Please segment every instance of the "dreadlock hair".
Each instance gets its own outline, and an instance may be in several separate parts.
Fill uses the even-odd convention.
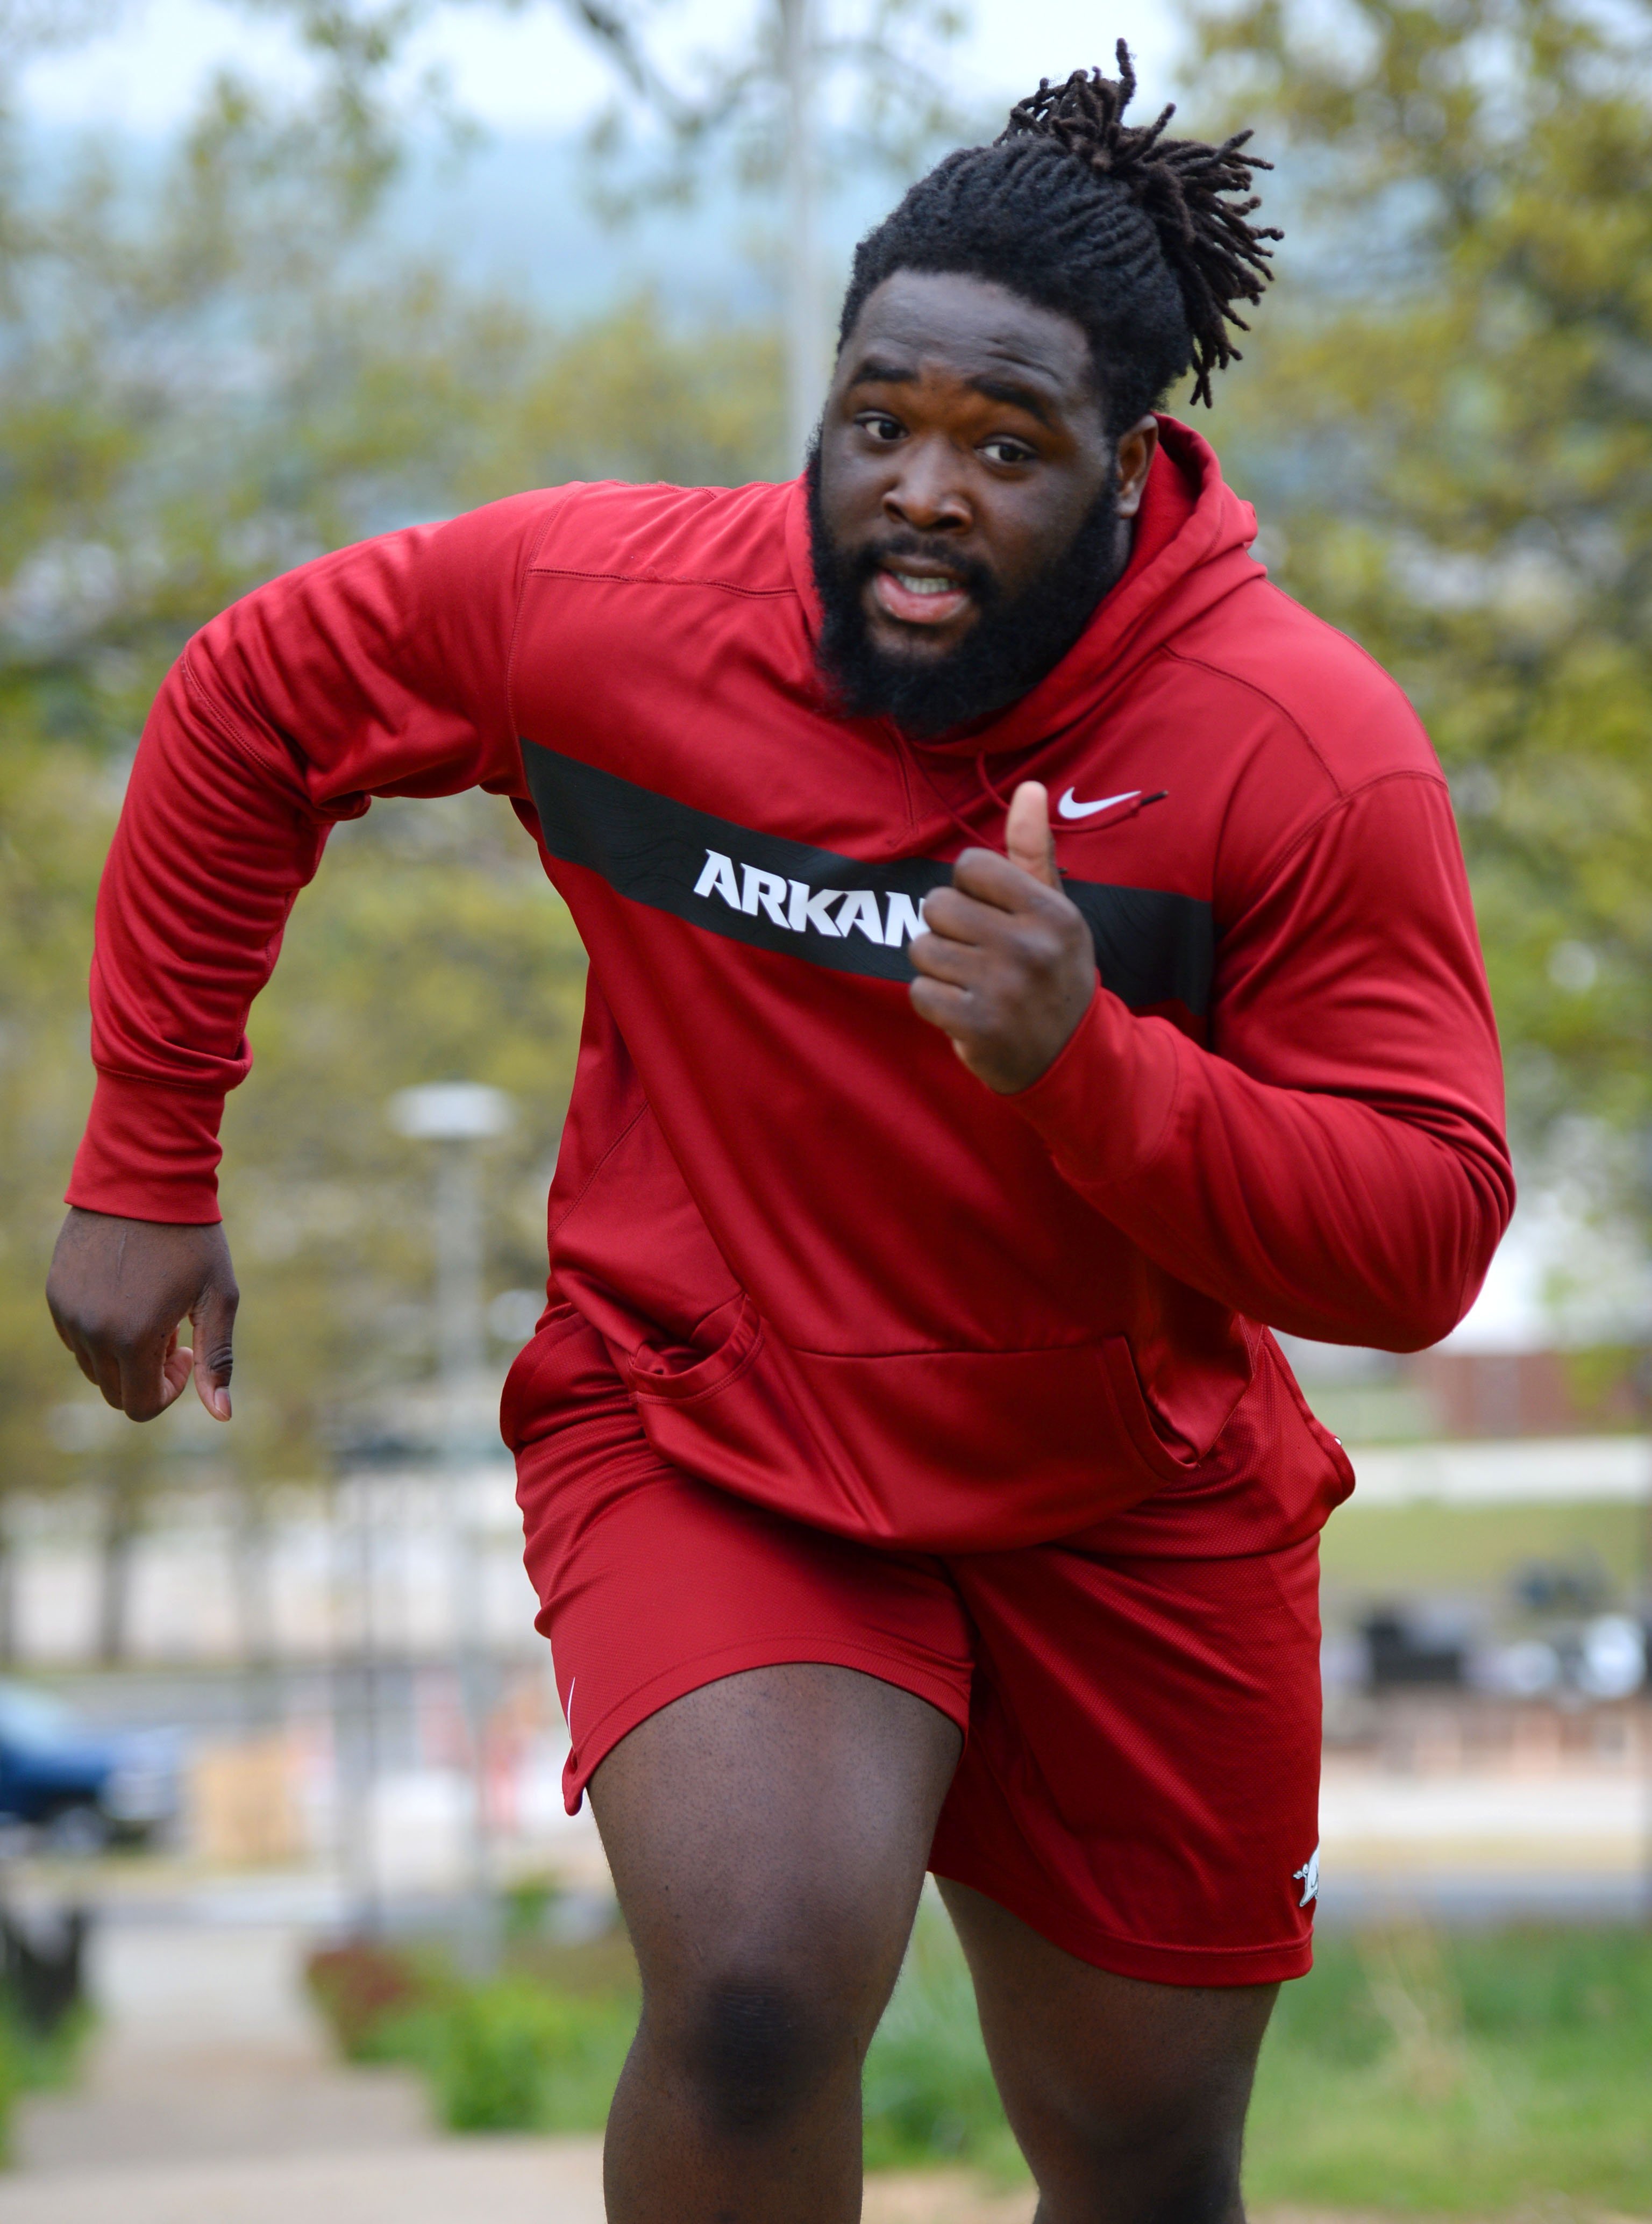
[[[1218,146],[1163,137],[1174,106],[1144,127],[1122,121],[1137,85],[1126,42],[1116,46],[1119,79],[1080,71],[1016,104],[996,142],[953,153],[909,190],[895,211],[858,245],[839,326],[842,347],[870,292],[897,270],[965,273],[993,281],[1073,319],[1088,336],[1111,437],[1137,420],[1190,366],[1196,374],[1192,399],[1211,404],[1211,374],[1241,357],[1229,329],[1250,330],[1234,302],[1257,303],[1271,275],[1269,242],[1283,235],[1246,222],[1260,203],[1250,192],[1253,173],[1272,165],[1240,153],[1252,135],[1243,131]]]

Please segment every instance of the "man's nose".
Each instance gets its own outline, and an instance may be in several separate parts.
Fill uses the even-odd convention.
[[[965,531],[973,523],[972,510],[955,455],[948,441],[922,440],[912,443],[902,454],[900,471],[883,496],[884,515],[921,532]]]

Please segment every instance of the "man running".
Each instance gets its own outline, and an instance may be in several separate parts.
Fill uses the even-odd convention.
[[[589,1788],[644,1981],[643,2015],[608,2126],[608,2213],[619,2224],[845,2224],[859,2212],[859,2065],[896,1974],[926,1867],[934,1870],[970,1960],[993,2068],[1051,2224],[1237,2220],[1242,2119],[1276,1985],[1309,1967],[1319,1750],[1317,1532],[1353,1481],[1268,1330],[1402,1350],[1444,1336],[1472,1300],[1511,1208],[1497,1046],[1445,781],[1402,694],[1359,650],[1269,585],[1209,446],[1153,406],[1191,366],[1201,400],[1268,269],[1244,156],[1123,123],[1132,79],[1078,76],[1018,105],[999,142],[949,155],[858,249],[818,447],[801,483],[726,490],[600,485],[533,493],[323,558],[244,598],[189,644],[150,717],[103,887],[93,987],[98,1087],[50,1285],[61,1334],[110,1402],[148,1419],[187,1381],[226,1419],[235,1288],[213,1186],[222,1096],[248,1070],[243,1024],[331,826],[382,794],[508,794],[576,919],[592,962],[586,1023],[550,1209],[550,1304],[504,1393],[532,1573],[570,1727],[569,1805]]]

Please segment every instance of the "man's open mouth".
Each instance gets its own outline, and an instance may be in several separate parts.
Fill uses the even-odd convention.
[[[873,592],[881,610],[902,623],[932,626],[942,625],[960,613],[972,599],[969,590],[952,573],[929,570],[921,565],[902,566],[883,564],[873,574]]]

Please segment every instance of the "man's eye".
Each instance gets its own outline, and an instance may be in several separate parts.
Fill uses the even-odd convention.
[[[904,429],[898,420],[889,416],[877,414],[868,414],[860,419],[861,426],[870,433],[875,440],[883,444],[892,443],[902,436]]]
[[[984,443],[981,452],[996,464],[1005,465],[1022,464],[1034,460],[1034,452],[1023,443],[1008,437],[998,437]]]

